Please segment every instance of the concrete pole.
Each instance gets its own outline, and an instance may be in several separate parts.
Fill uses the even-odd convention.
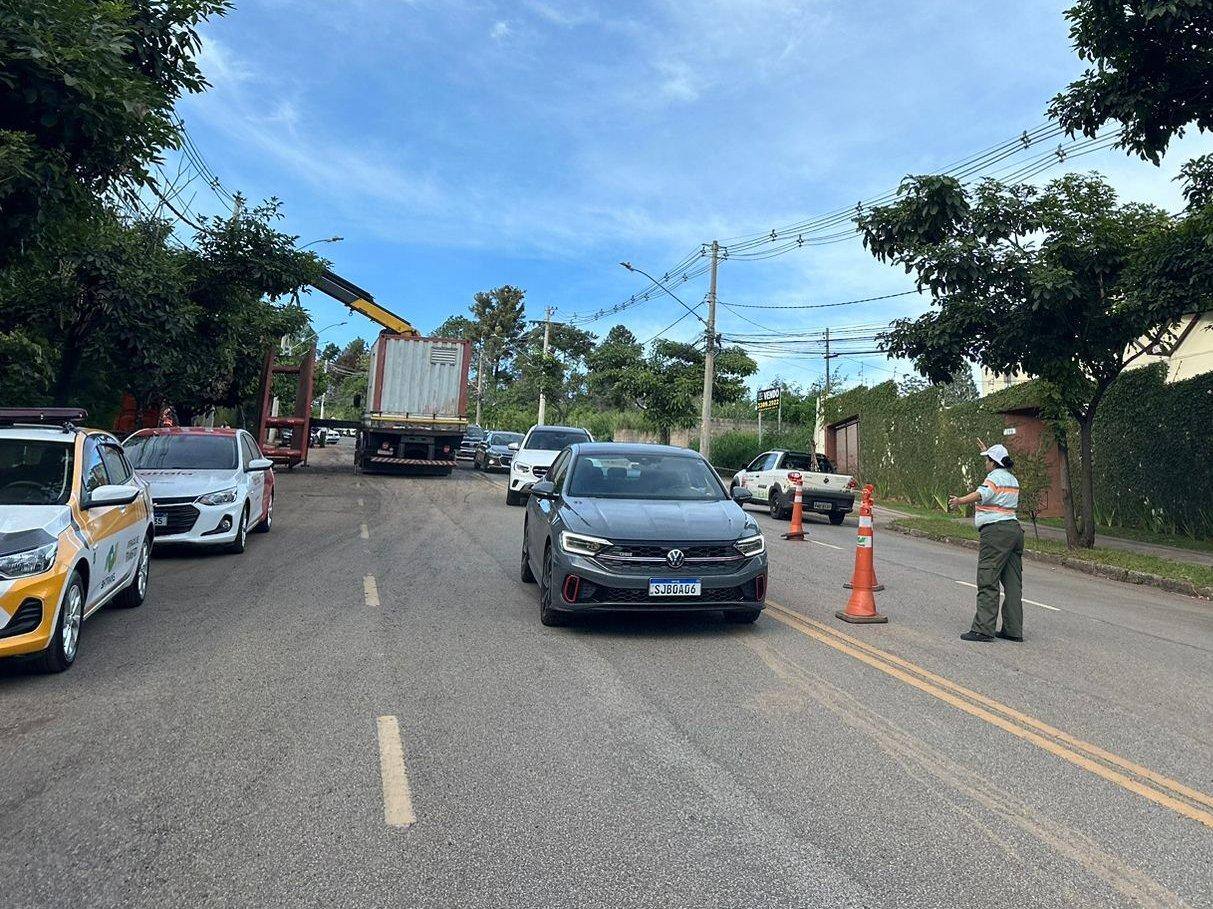
[[[719,260],[719,243],[714,240],[711,245],[711,259],[709,293],[707,298],[708,308],[703,393],[701,412],[700,443],[699,448],[701,455],[710,462],[712,398],[715,367],[715,334],[718,258]]]
[[[475,417],[475,422],[478,426],[482,425],[481,421],[482,413],[483,383],[483,370],[485,341],[481,338],[477,368],[477,395]]]
[[[547,307],[545,311],[545,322],[543,348],[543,355],[545,366],[550,344],[551,318],[554,312],[554,307]],[[546,397],[541,387],[538,409],[538,417],[537,421],[538,425],[545,425],[546,407]]]

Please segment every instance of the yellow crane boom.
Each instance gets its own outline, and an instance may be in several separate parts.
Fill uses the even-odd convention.
[[[406,320],[375,302],[371,294],[327,269],[312,286],[351,309],[363,315],[394,333],[420,338],[420,332]]]

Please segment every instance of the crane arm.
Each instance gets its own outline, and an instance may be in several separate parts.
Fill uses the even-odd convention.
[[[327,270],[313,285],[316,289],[337,300],[350,309],[367,317],[392,332],[416,337],[420,336],[420,332],[406,320],[375,302],[371,294],[329,270]]]

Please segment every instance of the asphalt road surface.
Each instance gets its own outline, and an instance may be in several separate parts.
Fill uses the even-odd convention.
[[[138,611],[104,610],[84,625],[79,663],[65,675],[37,676],[21,663],[0,667],[0,904],[7,908],[60,906],[591,907],[1209,907],[1213,901],[1213,608],[1208,603],[1028,563],[1026,643],[968,644],[957,639],[973,615],[974,553],[878,531],[875,553],[887,626],[850,627],[834,620],[852,564],[855,528],[813,521],[808,543],[777,540],[778,525],[759,513],[771,547],[771,606],[755,626],[735,627],[713,617],[602,617],[563,629],[540,626],[536,589],[517,580],[523,510],[505,506],[503,478],[461,470],[447,479],[354,475],[348,441],[315,453],[311,468],[280,474],[275,528],[240,556],[165,552],[154,561],[149,602]]]

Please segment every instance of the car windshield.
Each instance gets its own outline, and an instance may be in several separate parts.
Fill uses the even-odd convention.
[[[524,447],[529,450],[536,450],[559,451],[570,445],[589,441],[588,433],[583,430],[537,430],[532,432]]]
[[[15,439],[0,439],[0,505],[63,505],[70,498],[74,455],[73,446],[70,442],[30,441]]]
[[[493,432],[488,439],[488,445],[498,447],[505,447],[512,443],[521,443],[523,437],[521,433],[505,432]]]
[[[583,456],[577,459],[570,477],[567,494],[572,497],[694,501],[719,501],[727,498],[719,480],[704,460],[695,456],[667,454],[649,455]]]
[[[137,435],[127,440],[123,446],[132,465],[136,470],[178,469],[234,470],[238,464],[236,437],[191,433],[177,434],[157,434]]]

